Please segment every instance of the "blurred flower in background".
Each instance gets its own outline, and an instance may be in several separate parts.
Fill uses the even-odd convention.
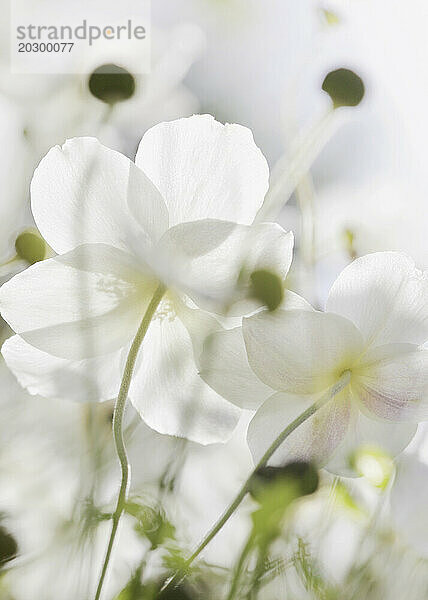
[[[207,34],[207,51],[189,75],[189,84],[200,96],[204,109],[213,111],[220,119],[242,122],[253,129],[255,138],[273,165],[283,153],[292,156],[301,134],[317,122],[328,109],[329,99],[320,89],[326,73],[338,67],[349,67],[361,75],[366,87],[366,97],[359,107],[339,116],[341,124],[311,168],[309,191],[312,198],[316,232],[314,254],[320,262],[318,292],[324,299],[326,291],[325,278],[331,283],[340,270],[353,256],[381,250],[401,250],[413,256],[421,269],[426,267],[427,256],[424,233],[425,189],[424,141],[427,124],[425,63],[428,44],[420,28],[427,15],[426,3],[418,0],[412,3],[412,10],[405,11],[400,0],[355,1],[351,0],[293,2],[286,0],[268,0],[261,6],[259,2],[181,0],[166,10],[167,2],[158,2],[154,10],[154,22],[169,23],[192,16]],[[284,211],[281,222],[291,229],[299,218],[293,205]]]
[[[29,186],[35,167],[51,147],[75,136],[90,135],[97,137],[103,142],[133,158],[139,141],[146,130],[160,121],[191,115],[198,110],[199,102],[182,82],[192,65],[202,54],[205,39],[199,28],[191,23],[181,23],[164,30],[158,30],[153,34],[152,65],[150,74],[140,75],[140,49],[129,43],[119,56],[110,50],[106,41],[102,42],[90,59],[84,55],[75,57],[82,74],[10,74],[7,46],[0,57],[1,81],[0,86],[1,122],[4,158],[0,174],[4,198],[1,209],[6,214],[1,224],[5,229],[0,250],[0,277],[16,272],[30,262],[16,253],[15,244],[18,235],[34,225],[29,208]],[[3,44],[9,39],[9,23],[6,19],[3,23]],[[43,6],[47,22],[50,8],[48,1]],[[7,3],[3,1],[3,12],[8,13]],[[19,170],[14,166],[20,163]]]

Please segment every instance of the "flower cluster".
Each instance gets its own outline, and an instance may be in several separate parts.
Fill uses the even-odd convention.
[[[242,327],[214,334],[202,358],[208,366],[202,375],[212,386],[238,406],[257,410],[248,430],[248,442],[255,459],[259,459],[279,433],[348,370],[350,374],[350,382],[340,393],[289,437],[272,458],[275,464],[298,458],[317,461],[339,474],[352,474],[352,455],[362,446],[377,446],[395,456],[408,445],[416,430],[416,422],[428,419],[427,388],[428,351],[420,347],[428,337],[427,276],[416,269],[413,262],[399,253],[386,252],[368,255],[356,260],[341,273],[331,288],[325,313],[307,309],[269,312],[263,311],[244,319]]]
[[[394,252],[375,253],[356,259],[340,274],[330,290],[325,311],[315,310],[304,298],[288,289],[294,237],[276,223],[262,220],[270,211],[264,199],[269,188],[269,168],[249,129],[238,125],[223,125],[207,114],[156,125],[143,136],[134,162],[92,138],[74,138],[50,150],[37,167],[31,185],[31,206],[36,225],[50,251],[0,287],[0,313],[15,333],[2,344],[3,358],[22,386],[33,395],[84,402],[116,401],[113,424],[116,447],[122,468],[122,481],[109,545],[96,596],[100,596],[118,524],[125,507],[130,474],[121,430],[127,397],[146,424],[157,432],[206,445],[229,440],[245,410],[253,413],[246,436],[259,477],[266,465],[282,466],[293,461],[312,462],[344,477],[357,474],[355,458],[360,449],[380,449],[389,456],[396,456],[411,442],[420,421],[428,420],[428,350],[423,347],[428,338],[428,278],[407,256]],[[255,482],[252,475],[230,508],[194,554],[192,560],[228,519]]]
[[[312,458],[339,472],[349,472],[349,456],[360,444],[379,444],[394,455],[403,449],[415,433],[415,423],[427,417],[427,351],[420,347],[428,338],[427,275],[417,271],[409,258],[396,253],[378,253],[358,259],[340,275],[330,291],[326,312],[315,311],[300,297],[286,290],[280,307],[270,312],[250,294],[252,273],[262,270],[274,273],[283,286],[291,263],[293,236],[274,223],[253,224],[268,188],[268,167],[249,130],[237,125],[222,125],[207,115],[160,124],[147,132],[140,143],[135,163],[91,138],[77,138],[51,150],[38,166],[31,185],[32,211],[39,230],[56,255],[25,270],[0,288],[0,311],[16,334],[3,345],[3,357],[22,385],[35,395],[97,401],[117,397],[127,352],[158,286],[163,288],[139,356],[128,396],[146,423],[159,432],[184,437],[204,444],[227,440],[238,421],[239,407],[257,411],[248,430],[248,441],[254,457],[260,457],[280,431],[347,371],[352,375],[346,388],[293,434],[276,452],[274,462],[295,458]],[[242,326],[229,328],[233,318],[244,316]]]

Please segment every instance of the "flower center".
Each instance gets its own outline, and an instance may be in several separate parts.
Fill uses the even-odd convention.
[[[348,382],[345,387],[346,388],[352,384],[353,374],[353,373],[352,369],[348,366],[344,367],[342,367],[336,371],[335,376],[335,378],[336,382],[348,374],[349,378]]]

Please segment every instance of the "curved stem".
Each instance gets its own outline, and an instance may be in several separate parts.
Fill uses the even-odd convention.
[[[264,201],[255,218],[255,224],[265,221],[276,220],[283,207],[291,196],[302,178],[309,170],[314,161],[335,132],[335,128],[340,125],[336,118],[336,111],[330,108],[310,130],[301,135],[294,153],[291,157],[287,154],[278,161],[272,172],[271,184]]]
[[[155,312],[165,292],[165,288],[161,283],[156,290],[144,316],[130,349],[127,359],[117,400],[115,406],[113,418],[113,432],[115,445],[121,468],[122,475],[120,488],[115,511],[112,517],[112,528],[106,554],[101,573],[95,597],[95,600],[100,600],[102,590],[111,556],[113,547],[119,524],[125,505],[130,479],[130,469],[126,449],[124,444],[122,427],[127,398],[134,368],[139,350]]]
[[[307,173],[303,175],[295,190],[296,197],[300,212],[301,231],[300,246],[300,252],[302,261],[300,278],[300,290],[303,296],[310,301],[311,304],[316,307],[319,303],[317,298],[315,280],[315,269],[317,260],[316,253],[315,224],[315,191],[313,181],[309,170]]]
[[[233,501],[217,522],[202,541],[184,565],[184,569],[176,573],[170,580],[167,585],[163,588],[162,593],[175,587],[186,576],[183,572],[190,566],[195,559],[217,534],[222,528],[239,506],[249,490],[252,479],[255,473],[267,464],[269,460],[275,452],[288,437],[292,433],[302,424],[340,392],[350,382],[350,371],[345,371],[340,377],[338,381],[319,399],[302,413],[283,430],[270,446],[257,464],[237,495]]]

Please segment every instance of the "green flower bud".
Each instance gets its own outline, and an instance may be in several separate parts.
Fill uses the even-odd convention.
[[[334,109],[344,106],[357,106],[363,99],[365,92],[364,84],[361,78],[355,73],[349,69],[341,68],[327,74],[322,85],[322,89],[331,97]]]
[[[269,311],[274,311],[282,302],[284,294],[283,283],[279,276],[267,270],[256,270],[250,275],[251,288],[250,295],[263,303],[267,307]]]
[[[19,258],[27,261],[30,265],[43,260],[46,256],[46,245],[44,241],[37,232],[29,231],[24,231],[16,237],[15,246],[16,252]]]
[[[95,69],[91,75],[88,82],[89,89],[93,96],[106,103],[112,105],[118,102],[126,100],[133,96],[136,87],[135,80],[132,74],[122,67],[112,64],[106,64]]]

